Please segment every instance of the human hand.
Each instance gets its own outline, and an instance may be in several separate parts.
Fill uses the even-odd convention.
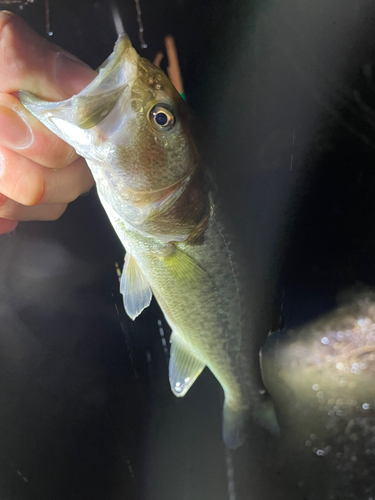
[[[55,220],[63,214],[68,204],[93,186],[94,181],[84,159],[76,154],[75,150],[51,132],[27,111],[16,97],[18,91],[22,89],[47,100],[56,101],[67,99],[81,90],[96,76],[96,72],[63,50],[40,37],[17,16],[7,11],[0,11],[0,234],[12,231],[20,221],[33,220]]]

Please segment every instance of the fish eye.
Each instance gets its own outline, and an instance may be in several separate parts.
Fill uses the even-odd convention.
[[[149,118],[151,123],[156,129],[160,131],[171,130],[174,126],[176,120],[171,107],[165,104],[157,104],[152,107],[149,113]]]

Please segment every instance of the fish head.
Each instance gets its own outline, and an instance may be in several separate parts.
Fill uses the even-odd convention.
[[[50,129],[65,141],[72,145],[81,156],[85,157],[96,181],[100,197],[119,211],[134,206],[140,207],[145,206],[161,197],[193,172],[198,162],[198,155],[189,131],[188,114],[185,103],[162,70],[138,55],[127,36],[123,34],[119,38],[112,53],[99,69],[97,77],[78,94],[65,101],[49,102],[41,100],[29,93],[20,91],[19,98],[26,108]]]

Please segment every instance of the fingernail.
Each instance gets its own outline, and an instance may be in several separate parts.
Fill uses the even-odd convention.
[[[2,105],[0,105],[0,144],[11,149],[24,149],[30,146],[33,141],[33,134],[31,129],[25,120],[17,112],[12,109]]]
[[[55,77],[57,84],[67,92],[72,95],[79,93],[84,88],[94,79],[97,73],[88,66],[69,55],[62,52],[57,52],[54,60],[55,68]]]

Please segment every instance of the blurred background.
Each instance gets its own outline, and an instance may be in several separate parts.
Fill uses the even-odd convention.
[[[169,329],[155,301],[134,323],[124,314],[117,273],[122,266],[124,252],[94,192],[73,202],[59,221],[21,223],[13,234],[0,236],[0,497],[5,500],[160,500],[365,499],[375,498],[374,378],[372,342],[366,370],[356,374],[362,388],[362,400],[355,399],[358,385],[349,386],[344,398],[352,398],[355,416],[343,416],[343,427],[331,429],[324,418],[316,428],[320,405],[303,399],[314,384],[314,375],[304,378],[306,368],[296,365],[288,343],[298,329],[335,309],[339,293],[351,287],[374,287],[375,141],[375,7],[372,0],[138,0],[79,0],[2,0],[0,7],[17,13],[41,35],[97,68],[110,53],[117,37],[115,19],[121,21],[139,53],[153,61],[158,52],[165,53],[164,37],[171,34],[175,39],[187,102],[191,106],[201,157],[209,165],[245,247],[259,329],[252,335],[261,346],[271,331],[264,354],[264,380],[276,401],[282,432],[277,438],[254,426],[250,441],[237,452],[226,451],[221,439],[222,393],[214,377],[206,370],[184,399],[176,399],[170,391],[167,374]],[[292,382],[283,379],[279,351],[292,369]],[[303,346],[322,331],[307,327],[300,339]],[[331,376],[323,361],[319,384]],[[358,416],[363,426],[349,423]],[[296,378],[302,381],[298,389],[292,385]],[[331,440],[337,444],[333,457]]]

